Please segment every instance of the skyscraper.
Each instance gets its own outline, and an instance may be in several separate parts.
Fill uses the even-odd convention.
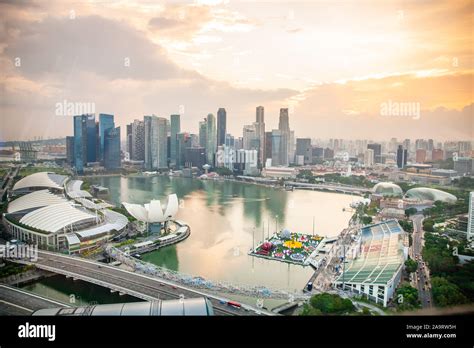
[[[255,122],[254,124],[250,125],[245,125],[243,128],[243,149],[246,150],[256,149],[258,148],[257,144],[258,136],[256,130]]]
[[[105,131],[108,129],[114,128],[115,127],[114,120],[114,116],[109,114],[101,114],[103,113],[99,114],[99,135],[100,141],[99,156],[98,160],[103,160],[104,158],[104,149],[105,135]]]
[[[143,161],[145,156],[145,149],[144,145],[145,137],[145,133],[144,122],[139,120],[135,120],[132,124],[131,151],[130,159],[136,161]]]
[[[87,115],[81,115],[77,116],[74,116],[74,165],[78,173],[82,173],[84,167],[87,163]]]
[[[289,121],[288,108],[280,108],[279,127],[280,135],[279,146],[279,150],[274,147],[274,143],[272,141],[272,151],[274,154],[277,150],[280,152],[279,157],[279,165],[288,166],[289,162],[290,144],[290,134]],[[272,155],[272,163],[273,161],[273,153]]]
[[[226,112],[225,108],[219,108],[217,114],[217,146],[223,145],[225,144],[226,126]]]
[[[199,143],[201,147],[206,148],[207,148],[207,120],[205,117],[204,120],[199,122]],[[206,153],[206,157],[207,159],[207,155]]]
[[[365,151],[364,156],[364,166],[367,167],[372,167],[374,164],[374,150],[369,148]]]
[[[397,151],[397,167],[401,169],[405,167],[407,163],[407,155],[408,157],[407,151],[405,148],[404,150],[402,145],[399,145]]]
[[[377,163],[382,163],[381,148],[381,144],[375,143],[371,143],[373,144],[368,144],[367,147],[368,149],[372,149],[374,152],[374,162]]]
[[[290,131],[289,122],[288,108],[282,108],[280,109],[279,124],[279,128],[277,128],[281,131],[285,131],[289,132]]]
[[[177,168],[183,168],[191,166],[193,164],[186,164],[186,149],[191,147],[191,139],[190,134],[186,132],[182,132],[177,134]]]
[[[153,170],[165,168],[167,167],[167,119],[154,116],[144,116],[144,129],[145,141],[144,143],[145,153],[144,159],[145,163],[145,168],[148,170]]]
[[[180,123],[180,116],[179,114],[175,114],[170,116],[170,124],[171,122],[170,131],[170,165],[172,166],[176,166],[177,162],[177,134],[181,132]]]
[[[287,161],[288,157],[286,151],[282,151],[283,146],[282,144],[285,140],[285,136],[281,130],[272,130],[271,140],[272,156],[271,155],[272,162],[272,166],[284,166],[288,165]],[[286,150],[286,146],[285,149]]]
[[[104,148],[103,155],[104,167],[109,170],[112,169],[119,169],[121,166],[120,136],[120,127],[115,128],[107,128],[104,133]]]
[[[95,114],[87,115],[86,125],[87,129],[87,145],[86,149],[87,153],[86,158],[86,162],[97,162],[97,150],[99,142],[98,141],[98,134],[97,125],[95,121]]]
[[[296,156],[303,156],[304,158],[304,164],[311,164],[312,160],[312,152],[311,139],[309,138],[297,138],[296,141]]]
[[[258,158],[260,168],[264,167],[265,159],[265,132],[264,111],[264,107],[259,105],[256,109],[256,121],[255,126],[258,139],[259,139]]]
[[[126,153],[127,151],[129,155],[129,159],[131,159],[132,151],[132,128],[133,124],[128,124],[126,127]]]
[[[271,131],[269,132],[265,132],[265,152],[264,150],[265,158],[264,156],[265,161],[263,162],[266,162],[266,160],[271,158],[272,156],[272,133]]]
[[[215,117],[211,112],[207,117],[207,130],[206,134],[207,140],[207,148],[206,146],[207,158],[208,164],[214,166],[214,161],[217,148],[217,140],[216,121]]]

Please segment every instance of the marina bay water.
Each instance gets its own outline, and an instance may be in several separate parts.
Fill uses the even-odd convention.
[[[355,196],[336,193],[298,190],[290,191],[264,186],[231,181],[206,181],[188,178],[161,176],[139,176],[121,177],[107,177],[87,178],[92,183],[108,187],[110,192],[109,200],[118,205],[123,201],[133,203],[147,203],[152,199],[166,200],[167,194],[176,193],[180,201],[180,208],[176,218],[189,224],[191,231],[190,237],[176,245],[160,249],[143,255],[143,260],[177,271],[211,280],[226,281],[236,284],[259,285],[288,290],[301,289],[308,280],[313,272],[311,268],[248,256],[249,249],[278,230],[286,227],[291,231],[312,234],[314,217],[314,233],[325,236],[336,236],[346,227],[352,214],[348,209]]]

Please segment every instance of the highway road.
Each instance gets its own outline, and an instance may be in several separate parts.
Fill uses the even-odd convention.
[[[128,271],[101,263],[76,257],[67,256],[50,252],[38,251],[38,261],[33,263],[39,268],[97,284],[124,293],[147,300],[158,299],[164,300],[175,299],[182,297],[188,298],[205,296],[209,298],[213,306],[215,315],[267,315],[272,313],[263,310],[259,310],[246,306],[239,308],[235,308],[224,303],[216,296],[203,293],[197,290],[184,287],[166,280],[148,276],[138,273]]]
[[[0,315],[31,315],[34,311],[45,308],[69,307],[67,304],[49,299],[43,297],[8,285],[0,285]]]
[[[422,252],[424,241],[424,232],[422,226],[423,218],[423,214],[416,214],[411,217],[413,224],[414,228],[412,238],[412,247],[411,254],[413,259],[417,261],[418,265],[418,269],[414,275],[415,278],[414,281],[418,290],[420,301],[423,308],[428,308],[432,307],[432,298],[430,289],[431,287],[429,279],[428,269],[425,264],[422,258]]]

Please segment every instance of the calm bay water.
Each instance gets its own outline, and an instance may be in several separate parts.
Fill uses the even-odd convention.
[[[348,208],[355,197],[343,194],[297,190],[291,192],[257,185],[226,181],[203,181],[195,179],[162,176],[148,177],[104,177],[89,179],[93,183],[100,184],[109,188],[111,201],[118,205],[123,201],[131,203],[147,203],[152,199],[166,200],[167,194],[176,193],[180,201],[180,208],[176,218],[189,224],[191,228],[191,236],[181,243],[143,255],[143,260],[191,275],[199,275],[207,279],[226,281],[239,284],[260,285],[283,289],[301,289],[313,273],[311,268],[252,257],[247,254],[252,246],[281,228],[287,228],[293,231],[311,234],[313,230],[313,217],[315,234],[326,236],[336,236],[347,224],[352,214],[342,208]]]

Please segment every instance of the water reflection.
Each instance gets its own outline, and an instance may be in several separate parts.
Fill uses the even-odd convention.
[[[230,281],[235,283],[254,284],[293,289],[302,288],[312,273],[311,268],[254,258],[247,254],[252,246],[275,232],[278,227],[311,234],[313,229],[313,218],[315,223],[315,233],[328,236],[337,235],[346,225],[352,213],[343,210],[352,202],[353,196],[333,193],[305,191],[294,191],[290,192],[256,185],[236,182],[210,181],[173,177],[159,176],[155,177],[111,177],[95,178],[93,181],[109,188],[110,198],[116,205],[124,201],[135,203],[146,203],[152,199],[164,199],[169,193],[176,193],[180,201],[179,219],[187,222],[191,227],[191,236],[178,245],[158,250],[143,257],[150,262],[189,274],[202,276],[209,279]]]

